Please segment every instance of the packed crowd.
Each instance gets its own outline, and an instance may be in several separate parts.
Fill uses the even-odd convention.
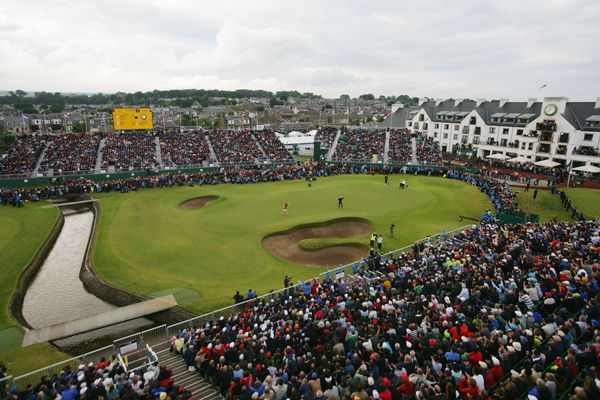
[[[566,176],[566,171],[563,167],[549,168],[536,166],[533,162],[523,162],[517,163],[501,160],[497,160],[486,158],[479,158],[477,161],[480,166],[493,167],[501,169],[506,169],[515,170],[529,175],[533,174],[553,177],[555,179],[561,179]]]
[[[389,143],[388,158],[390,162],[401,162],[403,163],[412,160],[412,137],[409,131],[405,130],[390,130]]]
[[[596,156],[600,153],[598,150],[588,146],[581,146],[579,147],[574,147],[572,151],[573,154],[586,155]]]
[[[441,151],[438,142],[429,137],[418,137],[416,144],[416,153],[418,162],[422,163],[431,164],[436,164],[441,162]]]
[[[85,364],[64,366],[60,373],[42,377],[39,383],[22,387],[17,386],[1,388],[2,400],[26,400],[30,399],[47,400],[109,400],[132,399],[155,400],[187,400],[192,398],[191,390],[177,384],[172,377],[173,373],[172,369],[156,362],[149,364],[128,373],[115,355],[107,359],[103,358],[97,363],[92,362]]]
[[[204,161],[210,159],[210,152],[209,147],[204,132],[191,131],[182,133],[174,131],[173,132],[161,133],[159,135],[162,162],[165,167],[173,167],[187,165],[193,165],[200,164]]]
[[[342,161],[350,161],[354,160],[361,161],[369,161],[375,156],[383,157],[385,147],[386,131],[352,130],[343,130],[337,144],[333,158]]]
[[[262,131],[256,131],[252,133],[256,138],[269,159],[273,161],[292,161],[293,157],[292,156],[275,134],[275,132],[271,130],[266,130]]]
[[[355,268],[360,271],[368,265],[378,273],[375,279],[365,277],[359,285],[349,285],[342,280],[302,281],[282,295],[247,303],[236,313],[183,331],[172,339],[174,351],[180,353],[188,364],[218,387],[222,395],[235,400],[267,399],[318,400],[466,399],[471,400],[504,399],[554,400],[571,389],[580,400],[598,399],[600,383],[600,293],[598,265],[600,242],[597,223],[526,225],[505,226],[495,222],[481,225],[439,243],[425,242],[415,245],[413,251],[395,256],[370,259]]]
[[[209,131],[208,134],[219,161],[227,163],[242,162],[253,162],[264,157],[257,144],[254,137],[249,130],[240,132],[234,131]]]
[[[155,136],[146,134],[127,133],[125,134],[107,134],[105,138],[105,144],[101,151],[102,153],[102,168],[106,169],[113,166],[116,170],[132,168],[145,168],[157,166]]]
[[[34,169],[38,159],[46,146],[48,138],[46,135],[19,135],[15,140],[0,157],[0,175],[10,174],[29,175]]]
[[[87,171],[94,170],[96,161],[99,144],[102,139],[100,135],[76,134],[65,134],[58,136],[49,137],[49,144],[40,165],[39,171],[43,172],[51,169],[56,172],[73,171]]]
[[[337,135],[337,128],[333,127],[320,127],[317,132],[315,136],[315,141],[319,141],[321,143],[321,147],[327,149],[331,148],[335,139]]]

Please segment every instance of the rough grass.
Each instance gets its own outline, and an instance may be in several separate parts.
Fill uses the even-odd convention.
[[[65,359],[65,355],[46,345],[20,348],[22,335],[19,328],[15,327],[8,310],[10,300],[15,290],[21,273],[29,264],[50,233],[59,215],[59,210],[55,207],[45,207],[46,201],[36,203],[26,203],[24,208],[19,209],[8,206],[0,206],[0,283],[0,302],[2,309],[0,316],[0,360],[8,364],[10,374],[15,375],[39,367]]]
[[[310,188],[304,180],[242,185],[223,185],[143,190],[125,195],[114,193],[94,195],[106,199],[100,202],[102,212],[97,241],[93,256],[93,264],[104,279],[121,287],[143,294],[149,294],[172,288],[188,288],[201,294],[199,299],[184,306],[192,311],[201,313],[232,304],[235,291],[245,292],[250,288],[262,293],[281,288],[286,274],[298,279],[314,277],[315,268],[296,265],[278,258],[262,247],[262,239],[272,233],[287,230],[295,226],[348,217],[363,218],[371,221],[374,231],[385,234],[384,250],[390,250],[407,245],[422,237],[461,226],[458,215],[479,216],[490,204],[488,198],[476,188],[459,181],[434,177],[406,176],[410,189],[402,190],[393,185],[384,185],[382,176],[350,175],[318,179]],[[192,213],[179,209],[178,205],[187,199],[217,194],[221,198]],[[387,237],[390,223],[396,224],[395,239]],[[289,215],[280,215],[283,202],[289,202]],[[345,197],[344,208],[336,208],[339,195]]]

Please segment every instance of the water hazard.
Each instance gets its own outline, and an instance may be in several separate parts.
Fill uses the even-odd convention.
[[[62,210],[64,214],[64,225],[53,247],[26,293],[23,303],[22,313],[27,322],[36,329],[74,320],[112,310],[117,307],[100,299],[86,291],[79,277],[80,269],[84,260],[87,243],[92,231],[94,215],[91,211],[73,213],[74,210]],[[152,321],[144,318],[139,318],[134,320],[62,339],[52,342],[62,349],[70,353],[80,353],[92,350],[106,344],[111,343],[113,339],[127,335],[153,325]]]

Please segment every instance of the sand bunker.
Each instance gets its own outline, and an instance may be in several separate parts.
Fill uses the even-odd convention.
[[[186,210],[193,210],[201,208],[206,204],[211,201],[213,201],[219,198],[219,196],[205,196],[201,197],[195,198],[185,201],[179,205],[180,208]]]
[[[369,222],[363,219],[342,220],[344,221],[335,220],[315,226],[301,226],[286,232],[277,233],[264,239],[263,246],[272,253],[288,261],[302,265],[325,267],[332,267],[341,264],[347,264],[359,260],[367,255],[369,250],[367,246],[359,244],[347,244],[337,245],[315,250],[306,250],[299,247],[298,242],[305,239],[318,238],[352,238],[367,235],[373,231]]]

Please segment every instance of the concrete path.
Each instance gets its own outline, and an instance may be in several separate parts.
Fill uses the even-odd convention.
[[[219,161],[217,157],[216,153],[210,140],[208,136],[209,135],[205,135],[205,139],[208,144],[210,155],[210,159],[213,160],[215,161],[213,162],[217,162]]]
[[[412,159],[412,164],[418,164],[417,153],[416,139],[415,138],[411,138]]]
[[[341,131],[342,130],[338,129],[336,136],[326,156],[326,161],[331,161],[335,152],[339,139],[341,135]]]
[[[162,159],[162,155],[161,151],[160,140],[158,136],[155,137],[156,153],[156,157],[158,164],[160,168],[164,168],[163,162]]]
[[[251,134],[252,137],[258,148],[262,154],[265,159],[269,159],[267,155],[257,137],[253,134]]]
[[[168,309],[178,305],[173,295],[169,295],[163,297],[133,304],[83,318],[25,332],[22,347],[37,343],[49,341],[82,333],[134,319]]]

